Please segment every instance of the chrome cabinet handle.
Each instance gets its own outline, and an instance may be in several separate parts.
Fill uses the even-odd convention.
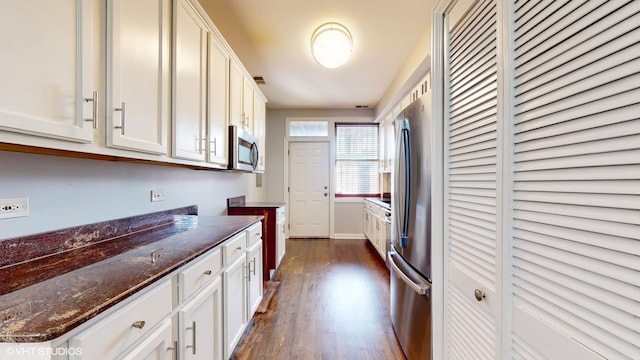
[[[192,354],[195,355],[196,353],[196,322],[194,321],[192,321],[192,325],[191,327],[187,327],[186,330],[192,330],[192,345],[187,345],[186,347],[187,349],[190,348],[192,349]]]
[[[256,258],[254,257],[250,262],[250,264],[253,263],[253,269],[252,271],[250,266],[249,265],[250,271],[255,277],[256,272],[255,274],[256,268]]]
[[[213,153],[216,157],[217,155],[217,140],[215,137],[211,142],[210,140],[210,144],[213,144],[213,146],[209,148],[211,149],[212,148],[214,150],[210,150],[210,153]]]
[[[139,321],[136,321],[132,323],[132,327],[139,328],[137,329],[141,329],[145,326],[146,322],[143,320]]]
[[[121,135],[124,135],[125,133],[126,110],[126,107],[125,102],[122,102],[120,108],[116,108],[113,110],[121,112],[121,125],[119,126],[114,126],[115,129],[120,129]]]
[[[174,354],[173,359],[176,360],[177,360],[178,356],[177,353],[178,351],[177,340],[174,340],[173,343],[173,347],[169,347],[168,346],[167,351],[174,351]]]
[[[246,274],[244,277],[250,281],[251,279],[251,275],[250,264],[248,264],[244,267],[247,269]]]
[[[93,91],[92,96],[91,98],[84,98],[85,103],[86,102],[92,102],[92,118],[88,119],[84,119],[85,121],[89,121],[93,122],[93,128],[97,130],[98,122],[98,93],[97,91]]]

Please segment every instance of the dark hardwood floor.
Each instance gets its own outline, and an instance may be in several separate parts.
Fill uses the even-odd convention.
[[[281,282],[265,314],[257,313],[231,358],[236,359],[374,359],[405,359],[393,332],[389,312],[389,275],[384,265],[370,245],[363,240],[291,239],[287,243],[287,252],[274,280]]]

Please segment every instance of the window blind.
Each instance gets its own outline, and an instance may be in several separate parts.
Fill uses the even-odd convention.
[[[374,123],[336,123],[335,127],[336,135],[336,161],[335,165],[336,187],[336,195],[361,196],[379,194],[378,151],[378,124]]]

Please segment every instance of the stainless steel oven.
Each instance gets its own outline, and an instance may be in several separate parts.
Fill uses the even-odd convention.
[[[249,133],[232,124],[229,128],[230,139],[229,144],[229,163],[228,168],[231,170],[254,172],[258,164],[259,152],[256,139]]]

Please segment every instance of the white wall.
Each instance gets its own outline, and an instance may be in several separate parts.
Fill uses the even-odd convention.
[[[226,211],[226,198],[245,194],[250,201],[265,201],[265,188],[255,188],[255,174],[219,172],[184,168],[48,156],[0,151],[0,198],[29,196],[29,217],[0,220],[0,239],[43,232],[57,229],[196,204],[201,215],[224,215]],[[166,199],[162,202],[150,203],[150,193],[151,189],[164,189]]]

